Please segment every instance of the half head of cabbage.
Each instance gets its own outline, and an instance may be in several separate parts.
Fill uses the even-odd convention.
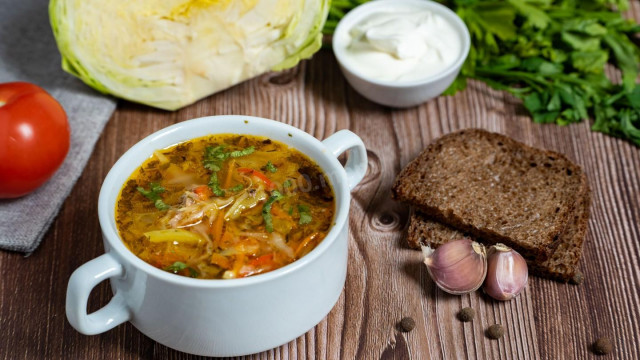
[[[202,98],[270,70],[280,70],[295,66],[302,59],[308,58],[320,48],[322,37],[321,31],[328,12],[329,0],[55,0],[51,0],[49,5],[50,21],[62,59],[62,68],[99,91],[162,109],[173,110],[186,106]]]

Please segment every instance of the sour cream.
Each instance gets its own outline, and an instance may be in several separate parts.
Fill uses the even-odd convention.
[[[438,75],[453,65],[460,56],[462,49],[461,36],[453,25],[443,17],[419,6],[405,5],[397,8],[384,8],[363,18],[352,27],[340,44],[345,49],[343,62],[363,76],[376,80],[399,83],[409,83]]]

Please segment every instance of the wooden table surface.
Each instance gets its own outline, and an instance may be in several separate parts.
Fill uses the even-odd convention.
[[[626,142],[591,132],[587,122],[566,127],[533,124],[517,99],[473,82],[466,91],[453,97],[442,97],[410,110],[393,110],[373,104],[354,92],[343,79],[331,52],[325,50],[288,72],[263,75],[176,112],[165,112],[121,101],[99,140],[89,162],[38,250],[28,258],[18,253],[0,252],[0,359],[193,359],[197,357],[171,350],[147,338],[128,323],[99,336],[85,336],[75,331],[66,320],[64,307],[67,282],[73,270],[104,252],[97,216],[98,193],[105,175],[121,154],[146,135],[177,122],[206,115],[241,114],[271,118],[296,126],[321,139],[341,129],[349,129],[362,137],[368,149],[369,169],[364,181],[352,192],[348,273],[344,291],[330,314],[311,331],[284,346],[246,358],[255,359],[569,359],[596,357],[589,352],[589,344],[602,335],[611,338],[615,352],[604,358],[640,359],[640,150]],[[448,295],[435,287],[421,262],[421,254],[405,247],[408,208],[390,200],[390,187],[397,173],[433,139],[453,130],[476,127],[500,132],[534,146],[560,151],[585,168],[593,191],[592,211],[581,267],[586,279],[579,287],[532,277],[526,290],[512,302],[496,302],[478,292],[461,296]],[[112,295],[106,282],[92,292],[90,311],[106,304]],[[495,342],[483,335],[489,324],[501,323],[506,330],[504,338]],[[457,311],[469,305],[476,310],[476,320],[463,324],[455,318]],[[404,316],[412,316],[418,325],[409,334],[398,331],[397,324]],[[632,14],[640,20],[640,4],[634,1]]]

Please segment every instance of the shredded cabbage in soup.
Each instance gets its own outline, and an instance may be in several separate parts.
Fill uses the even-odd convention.
[[[333,191],[321,169],[306,156],[284,144],[263,137],[223,134],[194,139],[156,152],[133,173],[122,188],[116,206],[116,222],[122,240],[133,253],[151,265],[175,274],[206,279],[224,279],[239,278],[267,272],[282,267],[304,256],[322,241],[332,225],[335,208]]]

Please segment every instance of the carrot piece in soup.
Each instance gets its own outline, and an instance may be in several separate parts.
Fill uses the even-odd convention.
[[[237,275],[240,271],[245,262],[245,255],[241,253],[235,256],[235,260],[233,266],[233,272]]]
[[[161,253],[159,254],[154,254],[150,255],[148,262],[152,265],[158,268],[164,268],[176,262],[177,261],[182,260],[174,254],[168,253]]]
[[[249,262],[250,265],[256,267],[268,267],[266,266],[271,265],[274,263],[273,259],[275,254],[271,253],[269,254],[263,255],[258,257],[254,259]]]
[[[212,228],[211,226],[211,234],[213,239],[214,249],[217,245],[218,247],[223,234],[224,218],[225,217],[220,215],[215,218]]]
[[[218,253],[213,253],[210,262],[215,265],[219,266],[225,269],[229,269],[231,267],[231,263],[229,259],[226,257]]]
[[[232,178],[233,172],[235,165],[235,160],[231,159],[233,160],[230,160],[227,168],[227,172],[223,185],[224,188],[228,188],[230,186]]]
[[[200,186],[199,186],[194,189],[194,193],[196,193],[201,200],[206,200],[211,197],[213,193],[210,188],[206,185],[202,185]]]
[[[253,169],[247,168],[239,168],[236,170],[240,173],[246,174],[252,176],[254,176],[261,180],[266,185],[266,189],[268,190],[272,190],[276,188],[276,185],[264,174],[259,171]]]

